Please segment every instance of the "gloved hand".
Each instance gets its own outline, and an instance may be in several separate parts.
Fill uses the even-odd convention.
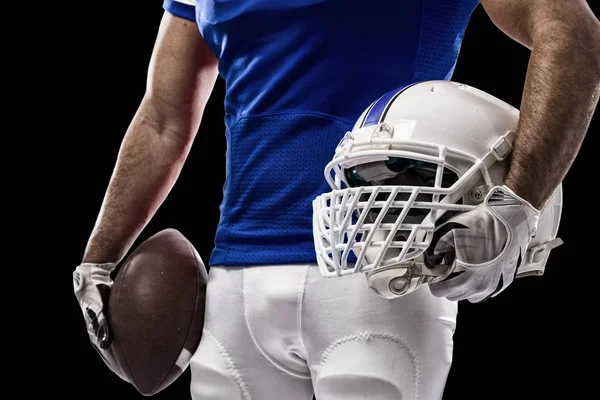
[[[443,235],[435,245],[434,254],[438,254],[454,260],[453,273],[443,280],[429,285],[433,295],[455,301],[467,299],[472,303],[478,303],[490,297],[495,297],[513,282],[518,267],[537,228],[540,212],[504,185],[492,188],[482,203],[474,209],[451,218],[448,222],[453,228]]]
[[[83,263],[77,267],[73,273],[74,292],[82,310],[86,324],[89,337],[92,345],[99,354],[107,366],[123,380],[128,381],[116,363],[111,348],[111,333],[106,316],[109,294],[113,282],[110,276],[116,265],[113,263],[97,264],[89,263]]]

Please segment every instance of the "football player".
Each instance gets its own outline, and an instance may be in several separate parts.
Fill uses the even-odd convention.
[[[319,400],[357,399],[441,399],[451,362],[458,300],[480,301],[510,285],[515,267],[508,264],[529,244],[541,212],[567,173],[581,146],[600,93],[600,24],[584,0],[481,0],[483,8],[502,31],[532,51],[506,179],[485,199],[501,198],[460,214],[461,235],[449,230],[437,244],[434,255],[451,254],[467,270],[435,284],[421,285],[406,295],[387,300],[370,289],[362,273],[334,279],[323,278],[317,264],[313,231],[312,200],[331,189],[322,173],[342,138],[372,101],[397,88],[423,81],[451,80],[465,29],[478,0],[377,0],[366,3],[354,0],[269,0],[241,1],[165,0],[163,17],[149,67],[147,91],[124,138],[107,192],[81,264],[74,272],[75,292],[87,322],[91,341],[111,367],[110,335],[99,287],[111,287],[110,274],[160,206],[177,179],[198,130],[203,112],[218,74],[226,81],[227,170],[220,220],[211,257],[204,333],[199,348],[190,361],[193,400],[274,399],[310,399],[314,393]],[[489,252],[483,256],[470,244],[467,229],[492,236]]]

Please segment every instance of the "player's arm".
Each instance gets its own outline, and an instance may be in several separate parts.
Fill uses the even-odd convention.
[[[572,165],[586,134],[600,94],[600,23],[584,0],[481,0],[482,5],[495,25],[509,36],[531,50],[524,90],[520,107],[521,113],[512,157],[506,183],[512,190],[538,208],[543,206],[563,179]]]
[[[199,127],[204,108],[214,87],[217,76],[217,60],[203,40],[195,23],[188,19],[173,15],[166,11],[160,25],[148,72],[146,92],[122,142],[114,170],[111,178],[96,222],[85,250],[83,262],[94,263],[117,262],[122,259],[144,227],[152,217],[175,183],[190,149],[195,135]]]

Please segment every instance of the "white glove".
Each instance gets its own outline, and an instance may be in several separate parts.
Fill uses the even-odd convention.
[[[468,299],[471,303],[478,303],[490,297],[495,297],[513,282],[518,267],[526,253],[529,244],[536,231],[540,212],[504,185],[492,188],[482,203],[474,209],[451,218],[448,222],[459,226],[452,229],[441,237],[434,249],[434,254],[444,254],[447,258],[454,258],[453,273],[443,281],[429,284],[432,295],[439,297],[445,297],[453,301]]]
[[[115,361],[111,347],[112,338],[108,323],[106,316],[106,312],[110,289],[113,283],[110,274],[114,269],[117,264],[111,263],[100,264],[84,263],[77,267],[73,273],[73,282],[75,295],[79,303],[83,313],[90,341],[105,363],[110,369],[122,379],[129,382]]]

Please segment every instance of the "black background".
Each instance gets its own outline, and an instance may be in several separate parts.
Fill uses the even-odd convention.
[[[584,233],[597,218],[589,202],[593,197],[588,185],[595,183],[592,140],[599,133],[600,123],[597,112],[579,156],[564,182],[564,209],[559,235],[566,243],[553,251],[544,276],[523,279],[512,285],[500,296],[480,304],[460,303],[453,364],[443,399],[536,399],[551,398],[580,399],[592,397],[596,384],[594,375],[598,335],[595,326],[598,313],[592,299],[595,288],[593,270],[599,266],[594,251],[597,235]],[[47,356],[44,372],[59,368],[51,391],[60,397],[142,399],[135,389],[108,370],[89,344],[82,317],[71,288],[71,273],[80,260],[110,177],[121,141],[143,95],[148,64],[162,11],[160,0],[149,2],[108,3],[101,7],[91,2],[80,3],[75,18],[63,16],[69,20],[63,39],[71,60],[65,68],[70,80],[69,122],[63,126],[69,134],[60,163],[70,166],[62,172],[62,206],[70,210],[63,216],[60,255],[61,268],[56,299],[61,299],[59,326],[61,340],[60,355]],[[212,249],[222,191],[225,149],[223,103],[224,85],[220,79],[206,109],[199,134],[177,183],[165,202],[139,238],[136,245],[159,230],[169,227],[177,228],[194,243],[205,261]],[[529,51],[507,37],[494,26],[482,9],[478,6],[468,27],[453,80],[476,86],[518,107],[527,67]],[[189,370],[154,399],[189,399]],[[34,383],[40,368],[33,368],[28,375]],[[582,200],[588,201],[588,208],[582,207]]]

